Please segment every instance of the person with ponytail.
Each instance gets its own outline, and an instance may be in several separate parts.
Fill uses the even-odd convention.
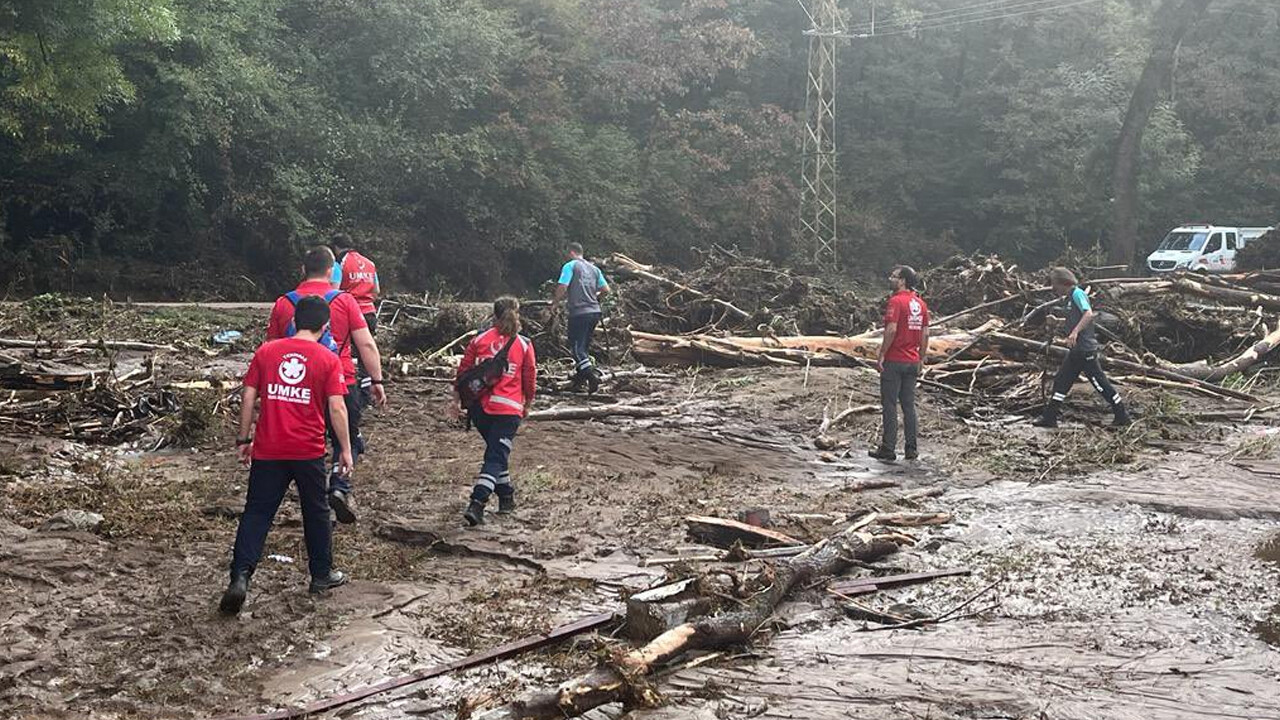
[[[920,284],[917,273],[909,266],[897,266],[890,272],[889,281],[891,292],[884,318],[885,326],[877,363],[881,381],[882,419],[882,441],[879,447],[868,452],[871,457],[885,461],[896,461],[898,405],[902,408],[904,436],[904,457],[911,461],[918,457],[917,420],[914,397],[920,367],[927,355],[929,340],[929,312],[926,304],[916,291]]]
[[[514,297],[503,297],[494,302],[493,326],[469,342],[458,370],[459,378],[487,363],[494,367],[491,383],[487,382],[469,405],[460,409],[467,411],[470,424],[476,428],[485,441],[486,446],[483,463],[475,481],[469,505],[463,516],[471,527],[483,523],[485,505],[492,494],[498,494],[500,515],[515,511],[515,496],[509,468],[509,461],[514,439],[523,418],[527,416],[535,397],[536,379],[536,357],[532,342],[520,334],[519,302]],[[459,395],[455,407],[462,404]]]

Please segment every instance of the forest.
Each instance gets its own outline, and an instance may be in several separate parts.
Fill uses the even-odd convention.
[[[534,288],[552,276],[564,242],[579,241],[597,256],[616,251],[680,267],[695,249],[718,245],[800,268],[813,254],[798,232],[797,211],[809,22],[803,4],[780,0],[0,0],[0,281],[9,297],[49,291],[156,299],[271,298],[293,278],[301,249],[345,231],[376,260],[391,288],[442,291],[467,297]],[[854,280],[903,262],[929,267],[956,253],[983,251],[1035,268],[1066,254],[1131,262],[1144,256],[1168,228],[1188,221],[1271,226],[1280,216],[1280,10],[1274,0],[1034,0],[959,4],[934,0],[842,3],[849,34],[866,33],[874,11],[878,34],[843,42],[839,54],[836,125],[841,271]],[[1125,177],[1116,158],[1131,155]]]

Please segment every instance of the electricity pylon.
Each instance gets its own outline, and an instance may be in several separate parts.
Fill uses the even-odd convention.
[[[806,100],[806,119],[803,140],[802,177],[800,207],[800,218],[803,240],[812,250],[816,264],[827,269],[837,268],[837,175],[834,130],[837,39],[845,30],[835,0],[808,0],[806,8],[812,26],[806,33],[810,38]]]

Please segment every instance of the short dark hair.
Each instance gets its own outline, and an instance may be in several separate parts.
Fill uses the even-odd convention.
[[[295,326],[299,329],[314,332],[320,332],[330,320],[330,309],[328,304],[321,296],[307,296],[300,299],[296,305],[294,319]]]
[[[580,255],[584,254],[583,246],[579,243],[575,242],[572,242],[568,244],[567,243],[566,248],[568,252],[573,253]]]
[[[305,274],[309,278],[327,275],[331,272],[335,261],[335,257],[331,249],[326,246],[321,245],[311,248],[304,257],[303,265]]]
[[[344,232],[338,232],[333,235],[332,239],[333,247],[339,251],[353,247],[352,237],[348,234]]]

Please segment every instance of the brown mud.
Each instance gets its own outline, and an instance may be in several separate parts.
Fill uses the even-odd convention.
[[[923,398],[923,460],[883,465],[863,455],[879,428],[875,415],[861,415],[831,434],[852,442],[850,452],[821,453],[811,444],[824,412],[874,401],[874,376],[859,369],[817,368],[686,372],[659,383],[647,402],[679,407],[661,418],[526,424],[512,456],[521,509],[471,531],[460,517],[481,450],[480,441],[444,419],[446,384],[408,377],[390,386],[391,406],[371,414],[366,432],[372,452],[356,472],[359,524],[338,529],[335,559],[356,581],[324,598],[307,596],[305,555],[296,500],[288,500],[271,536],[243,615],[230,621],[215,614],[247,475],[234,461],[228,425],[203,446],[150,452],[9,434],[0,445],[0,718],[184,718],[258,712],[339,694],[545,630],[595,612],[620,608],[622,593],[654,584],[666,572],[641,561],[691,548],[681,521],[686,514],[733,516],[745,508],[768,508],[783,532],[814,540],[835,531],[838,517],[873,509],[944,511],[956,516],[950,525],[907,529],[919,542],[884,565],[905,571],[968,566],[974,574],[862,597],[864,604],[900,613],[943,614],[991,583],[997,608],[925,630],[874,631],[816,588],[797,595],[750,649],[658,680],[663,706],[629,711],[630,718],[1102,718],[1280,718],[1280,658],[1276,649],[1280,492],[1266,465],[1271,446],[1257,426],[1134,430],[1167,439],[1131,448],[1117,466],[1057,462],[1055,453],[1124,444],[1123,437],[1073,421],[1056,435],[1024,425],[961,423],[939,394]],[[346,718],[455,718],[461,699],[500,701],[525,688],[551,685],[595,663],[604,646],[584,637],[573,643],[386,693],[327,715]],[[106,518],[98,532],[40,530],[46,518],[65,508],[93,510]],[[884,476],[900,486],[855,493],[850,484]],[[233,374],[248,357],[216,358],[219,374]],[[940,487],[941,496],[904,501],[905,494]],[[1074,401],[1086,409],[1096,402],[1081,385]],[[413,534],[440,540],[434,545],[402,541]],[[612,706],[591,717],[619,717],[623,709]],[[541,405],[579,400],[547,395]]]

